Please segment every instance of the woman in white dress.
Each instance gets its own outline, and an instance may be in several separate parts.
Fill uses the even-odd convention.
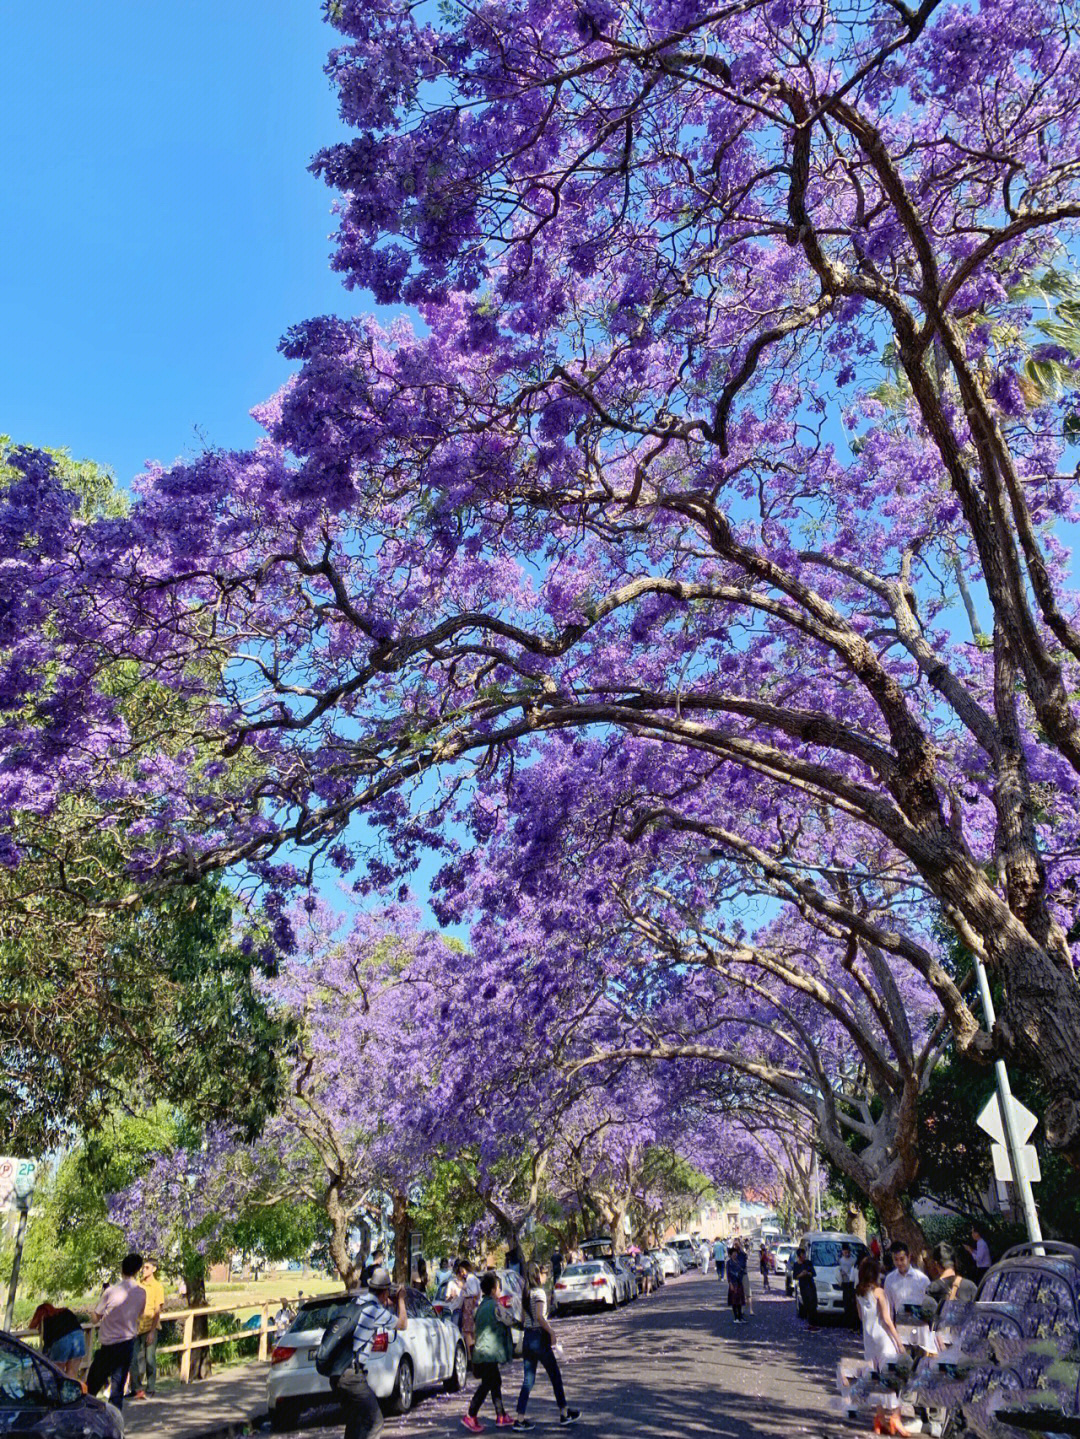
[[[878,1375],[891,1362],[900,1357],[905,1351],[891,1314],[890,1306],[881,1282],[881,1269],[879,1261],[872,1256],[866,1256],[859,1265],[859,1280],[856,1290],[856,1304],[863,1331],[864,1357]],[[879,1404],[875,1415],[874,1428],[876,1433],[907,1437],[907,1433],[893,1408],[886,1417],[883,1405]]]

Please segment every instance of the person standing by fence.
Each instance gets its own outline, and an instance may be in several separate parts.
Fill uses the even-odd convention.
[[[125,1386],[130,1367],[135,1340],[147,1298],[146,1292],[136,1280],[144,1264],[140,1255],[130,1252],[121,1263],[121,1281],[105,1288],[92,1316],[99,1325],[99,1346],[92,1358],[86,1381],[87,1391],[93,1396],[109,1383],[109,1400],[117,1409],[122,1410]]]
[[[141,1399],[154,1396],[156,1389],[156,1356],[165,1292],[163,1286],[156,1276],[157,1266],[155,1261],[146,1260],[141,1270],[139,1282],[146,1294],[146,1303],[135,1340],[130,1377],[129,1396]]]
[[[82,1322],[73,1311],[65,1307],[58,1308],[50,1303],[43,1303],[38,1306],[29,1322],[29,1329],[40,1329],[43,1352],[71,1378],[77,1379],[86,1350]]]

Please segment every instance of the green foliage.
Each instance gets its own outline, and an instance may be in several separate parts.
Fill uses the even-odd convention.
[[[118,1114],[109,1116],[93,1137],[62,1158],[39,1185],[27,1231],[19,1291],[35,1300],[74,1297],[95,1293],[105,1279],[115,1274],[127,1247],[124,1234],[107,1219],[107,1195],[133,1181],[155,1153],[176,1142],[177,1117],[161,1103],[146,1113],[136,1115]],[[10,1252],[3,1256],[4,1279],[10,1271]]]
[[[995,1214],[987,1215],[982,1198],[992,1179],[990,1138],[975,1124],[978,1114],[995,1089],[991,1070],[950,1054],[934,1073],[922,1104],[922,1141],[919,1177],[911,1197],[932,1197],[965,1215],[986,1218],[992,1231],[1000,1230],[1000,1245],[1025,1237]],[[1072,1239],[1080,1230],[1080,1197],[1073,1168],[1046,1148],[1040,1128],[1032,1138],[1039,1152],[1042,1181],[1036,1188],[1036,1199],[1045,1236]],[[1019,1072],[1012,1075],[1015,1096],[1038,1116],[1046,1109],[1046,1098],[1036,1080]]]

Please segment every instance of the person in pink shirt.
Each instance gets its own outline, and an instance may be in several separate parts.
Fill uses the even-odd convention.
[[[92,1316],[99,1325],[99,1346],[94,1353],[86,1380],[87,1391],[94,1396],[109,1383],[109,1401],[118,1409],[122,1409],[123,1397],[140,1320],[146,1303],[146,1291],[136,1280],[143,1266],[142,1256],[131,1252],[122,1260],[120,1281],[105,1288]]]

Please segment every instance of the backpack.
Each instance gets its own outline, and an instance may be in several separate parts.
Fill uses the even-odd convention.
[[[347,1309],[335,1316],[325,1330],[315,1357],[315,1369],[322,1377],[339,1378],[352,1363],[352,1343],[359,1316],[359,1305],[350,1305]]]

